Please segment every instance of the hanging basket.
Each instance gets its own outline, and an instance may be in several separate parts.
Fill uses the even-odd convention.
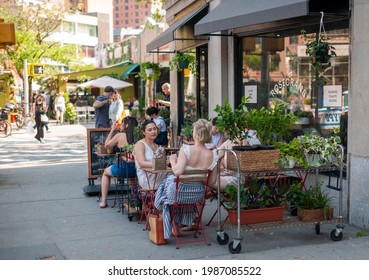
[[[146,76],[147,75],[153,75],[154,74],[154,70],[151,68],[147,68],[149,69],[145,69]]]
[[[190,63],[186,60],[179,60],[178,62],[178,66],[180,69],[184,69],[188,68],[189,64]]]

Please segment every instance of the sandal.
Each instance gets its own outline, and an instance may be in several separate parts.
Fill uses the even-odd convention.
[[[179,237],[185,236],[180,232],[178,225],[173,225],[172,223],[172,236]]]
[[[100,202],[99,207],[101,208],[105,208],[109,205],[105,202]]]
[[[196,217],[193,221],[192,225],[190,226],[185,226],[180,229],[183,231],[190,231],[197,230],[198,228],[198,217]]]

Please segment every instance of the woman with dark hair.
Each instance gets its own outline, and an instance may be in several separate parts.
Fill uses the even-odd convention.
[[[134,160],[127,157],[124,161],[120,161],[115,163],[104,170],[101,181],[101,197],[100,208],[105,208],[108,206],[107,201],[107,197],[110,185],[111,177],[126,178],[136,178],[136,172]],[[114,122],[108,135],[105,142],[105,147],[109,149],[113,149],[115,147],[121,148],[126,145],[134,143],[128,139],[134,137],[128,137],[127,133],[129,125],[129,121],[126,117],[121,125],[119,133],[118,133],[113,136],[114,132],[118,127],[118,123]]]
[[[168,144],[168,136],[167,127],[164,120],[161,116],[157,115],[159,114],[159,110],[157,107],[153,106],[154,107],[150,107],[146,110],[146,114],[154,121],[158,128],[159,132],[157,138],[155,139],[155,143],[162,146],[167,146]]]
[[[158,145],[154,142],[158,134],[158,129],[154,121],[149,119],[147,119],[142,123],[141,132],[144,138],[138,141],[135,145],[133,154],[135,158],[135,163],[137,175],[140,187],[143,189],[150,189],[148,181],[153,182],[156,175],[156,185],[152,187],[156,188],[159,183],[163,180],[166,175],[165,173],[159,174],[145,174],[147,173],[141,169],[144,168],[152,168],[152,160],[155,154],[158,149]]]
[[[33,112],[36,125],[37,129],[37,133],[35,137],[40,143],[45,143],[44,138],[44,128],[43,130],[44,125],[41,121],[41,116],[42,114],[46,114],[47,108],[44,97],[40,94],[39,93],[36,97],[35,103],[33,105]]]

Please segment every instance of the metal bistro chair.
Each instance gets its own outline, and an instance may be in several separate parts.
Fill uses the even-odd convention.
[[[132,221],[134,213],[129,210],[133,200],[135,207],[136,211],[140,206],[140,202],[138,198],[137,176],[131,177],[129,175],[129,170],[128,163],[134,163],[134,157],[132,152],[124,151],[120,150],[117,154],[118,159],[118,168],[122,168],[122,163],[125,162],[126,164],[126,168],[123,176],[114,177],[115,183],[115,190],[114,201],[113,208],[117,203],[122,210],[122,214],[124,214],[124,204],[128,205],[127,206],[127,214],[129,221]]]
[[[179,249],[181,244],[197,242],[204,242],[209,245],[204,229],[202,221],[202,215],[206,200],[206,192],[208,185],[211,171],[207,170],[186,170],[184,174],[176,178],[176,189],[174,197],[174,201],[171,205],[171,222],[173,222],[175,214],[195,213],[196,216],[194,225],[195,229],[194,233],[184,234],[185,236],[189,236],[193,235],[193,239],[189,240],[185,238],[179,238],[175,234],[176,244],[176,248]],[[198,187],[199,185],[205,188],[201,191],[201,195],[198,191]],[[199,233],[202,233],[203,238],[198,238]],[[198,199],[200,195],[202,199]]]

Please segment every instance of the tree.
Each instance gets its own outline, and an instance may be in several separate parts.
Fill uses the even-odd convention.
[[[63,45],[59,42],[49,40],[51,34],[55,32],[61,25],[64,17],[64,10],[53,7],[52,10],[45,5],[22,5],[24,6],[0,7],[0,18],[4,18],[8,22],[13,22],[16,27],[16,44],[12,46],[7,46],[0,55],[0,63],[6,68],[11,68],[16,71],[18,76],[23,77],[24,60],[27,59],[27,63],[41,63],[41,59],[47,59],[68,65],[72,61],[79,60],[76,56],[76,46],[68,45]],[[50,68],[49,70],[45,69],[45,73],[50,74],[54,73],[50,73],[58,70]],[[29,82],[33,79],[31,76]]]

